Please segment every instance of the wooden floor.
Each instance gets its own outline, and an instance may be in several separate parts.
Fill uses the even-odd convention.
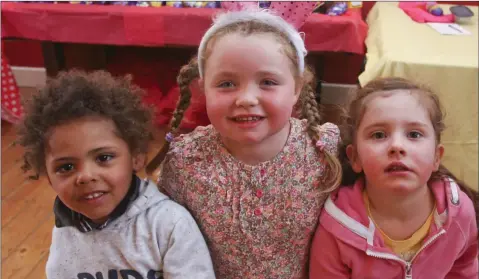
[[[44,177],[37,180],[30,180],[21,170],[23,147],[14,144],[16,135],[14,126],[2,120],[1,127],[1,234],[1,259],[2,263],[1,278],[6,279],[14,279],[33,278],[38,279],[45,278],[45,266],[51,241],[51,233],[54,224],[53,207],[53,202],[56,195]],[[156,135],[149,154],[149,159],[157,152],[163,143],[164,132],[159,130]],[[145,177],[145,172],[139,172],[140,177]]]

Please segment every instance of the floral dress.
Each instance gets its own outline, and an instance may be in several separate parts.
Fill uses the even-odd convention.
[[[247,165],[241,162],[228,153],[221,141],[219,135],[212,126],[199,127],[191,133],[177,137],[171,144],[171,148],[166,157],[159,180],[160,189],[189,210],[196,220],[208,244],[212,257],[217,278],[223,279],[236,278],[307,278],[307,266],[310,245],[326,195],[320,192],[321,177],[325,170],[325,159],[317,150],[306,131],[306,121],[292,118],[290,134],[282,151],[271,160],[257,165]]]

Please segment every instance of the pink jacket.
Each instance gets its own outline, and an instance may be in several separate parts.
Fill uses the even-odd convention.
[[[320,217],[320,224],[316,232],[311,249],[310,262],[310,279],[339,279],[343,278],[362,279],[394,279],[398,278],[417,279],[478,279],[478,243],[477,238],[478,232],[473,204],[466,194],[462,192],[454,181],[450,180],[439,181],[429,184],[436,199],[436,209],[430,231],[422,247],[409,263],[405,261],[395,255],[384,243],[379,231],[375,230],[374,224],[369,218],[362,198],[363,182],[361,178],[351,187],[342,187],[328,198]]]

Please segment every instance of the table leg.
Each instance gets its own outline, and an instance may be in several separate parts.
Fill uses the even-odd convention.
[[[60,71],[65,70],[65,58],[64,51],[62,43],[56,43],[48,41],[44,41],[46,42],[42,42],[42,49],[46,71],[48,77],[53,77],[57,75]]]
[[[321,96],[322,84],[324,76],[324,54],[320,53],[315,53],[308,57],[307,56],[307,61],[306,63],[312,66],[315,74],[316,86],[315,90],[316,96],[316,100],[319,105],[321,102]]]

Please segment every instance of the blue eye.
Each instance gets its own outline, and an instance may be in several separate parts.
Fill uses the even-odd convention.
[[[97,157],[97,161],[101,163],[107,162],[113,159],[115,157],[112,155],[101,155]]]
[[[385,133],[383,132],[374,132],[371,136],[372,138],[377,139],[382,139],[386,137]]]
[[[273,86],[278,85],[278,83],[272,80],[264,80],[263,79],[262,84],[268,86]]]
[[[408,137],[415,139],[419,138],[423,136],[420,132],[415,131],[411,131],[413,132],[408,133]]]
[[[235,85],[234,86],[233,82],[229,81],[224,81],[226,82],[222,82],[217,86],[220,88],[233,88]]]
[[[73,164],[69,163],[65,164],[64,164],[58,167],[55,171],[59,173],[66,173],[72,171],[74,168]]]

